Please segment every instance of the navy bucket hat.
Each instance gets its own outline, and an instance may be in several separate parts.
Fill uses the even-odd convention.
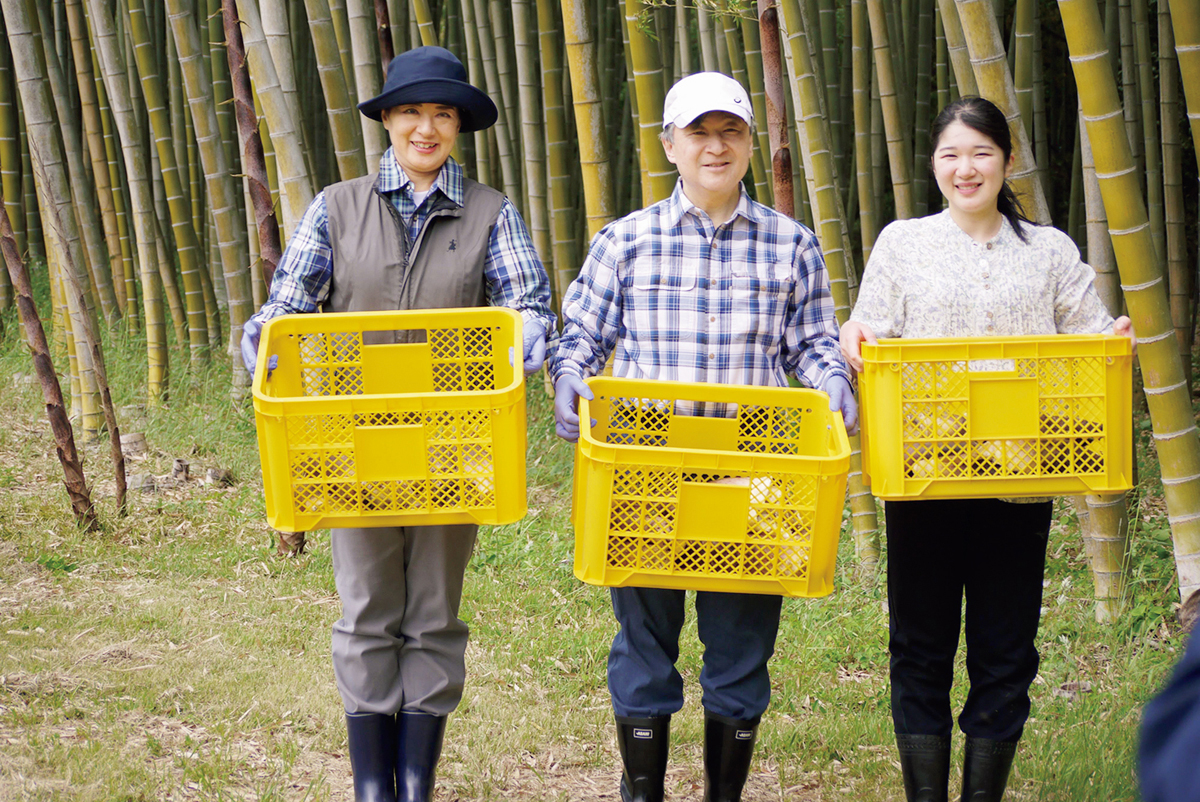
[[[400,105],[414,103],[439,103],[457,107],[460,115],[460,132],[470,132],[486,129],[496,122],[498,115],[496,106],[487,94],[468,83],[465,67],[449,50],[435,46],[422,46],[407,51],[395,57],[388,66],[386,79],[381,94],[359,104],[358,109],[369,118],[380,121],[383,110]]]

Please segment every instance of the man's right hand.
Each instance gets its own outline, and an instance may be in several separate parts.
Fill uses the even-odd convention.
[[[848,321],[840,330],[840,347],[844,359],[857,374],[862,372],[864,364],[861,354],[861,345],[864,341],[869,344],[875,344],[877,339],[872,329],[864,324],[852,321]]]
[[[556,424],[556,435],[570,442],[577,442],[580,431],[580,419],[578,413],[578,401],[580,397],[590,400],[594,398],[594,394],[581,378],[572,374],[564,374],[555,382],[555,391],[554,412]]]

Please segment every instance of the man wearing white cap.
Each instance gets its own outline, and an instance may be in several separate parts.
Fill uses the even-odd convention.
[[[826,392],[852,432],[858,415],[838,343],[838,330],[822,255],[815,235],[799,223],[749,199],[741,184],[751,158],[753,113],[743,86],[720,73],[698,73],[680,80],[666,96],[662,142],[668,158],[681,175],[671,197],[606,226],[593,240],[586,261],[563,299],[564,331],[553,367],[558,435],[574,442],[579,435],[578,397],[593,398],[583,378],[599,373],[611,353],[615,377],[786,387],[789,374]],[[768,661],[773,652],[782,603],[779,596],[700,592],[696,594],[697,631],[705,648],[700,679],[705,716],[704,761],[706,802],[738,802],[747,777],[758,723],[770,700]],[[614,612],[620,627],[609,654],[608,677],[623,764],[621,795],[626,802],[662,801],[670,718],[683,704],[683,681],[675,666],[684,614],[685,591],[628,587],[611,589]]]

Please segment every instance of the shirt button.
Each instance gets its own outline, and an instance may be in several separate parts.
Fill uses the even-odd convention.
[[[993,314],[992,312],[988,312],[987,311],[986,316],[988,319],[992,319],[993,318]]]
[[[986,246],[988,248],[987,249],[991,250],[993,248],[993,244],[992,242],[988,242]]]
[[[717,320],[716,316],[710,316],[709,320],[711,321],[709,322],[714,322]]]
[[[990,284],[985,284],[984,287],[984,289],[990,289]]]
[[[715,353],[710,353],[709,355],[709,359],[715,359]]]
[[[989,278],[990,276],[989,272],[984,272],[982,275],[983,278]]]

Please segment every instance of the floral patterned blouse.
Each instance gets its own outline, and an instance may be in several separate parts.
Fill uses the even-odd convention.
[[[1024,225],[1029,242],[1022,241],[1005,218],[998,234],[986,243],[976,242],[954,222],[947,211],[921,218],[895,221],[884,228],[873,248],[850,319],[869,326],[878,338],[981,337],[1067,333],[1101,333],[1110,331],[1113,323],[1093,285],[1094,271],[1081,260],[1078,248],[1066,234],[1050,226]]]

